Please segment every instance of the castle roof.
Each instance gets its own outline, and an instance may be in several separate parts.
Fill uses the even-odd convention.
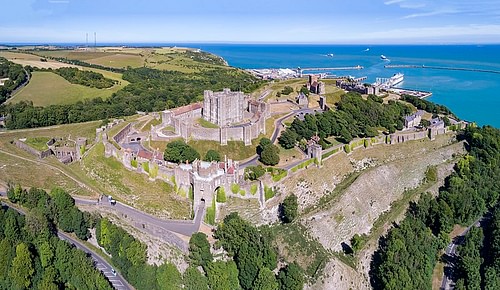
[[[421,117],[425,112],[422,110],[418,110],[417,112],[411,115],[405,117],[405,120],[409,122],[410,122],[417,118],[417,117]]]
[[[187,112],[202,108],[202,104],[200,103],[194,103],[189,105],[188,105],[176,108],[177,109],[172,110],[175,116],[183,114]]]
[[[136,155],[139,157],[144,159],[151,160],[153,158],[153,154],[151,152],[144,150],[139,150],[138,154]]]

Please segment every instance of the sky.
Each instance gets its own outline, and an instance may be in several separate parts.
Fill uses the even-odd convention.
[[[459,43],[500,43],[500,0],[318,0],[312,1],[300,0],[118,0],[0,0],[0,43],[86,43],[86,33],[92,42],[96,33],[98,43],[171,43],[213,42],[234,43],[321,43],[344,44],[436,44]]]

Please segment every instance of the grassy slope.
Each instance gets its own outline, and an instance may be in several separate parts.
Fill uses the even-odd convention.
[[[166,183],[159,181],[151,182],[146,175],[133,172],[125,169],[121,163],[112,157],[110,158],[104,158],[104,146],[100,142],[92,149],[82,163],[81,169],[90,178],[93,185],[105,192],[111,194],[118,199],[124,201],[148,212],[162,216],[174,218],[189,218],[190,214],[189,205],[189,201],[178,197],[171,186]]]
[[[116,85],[109,89],[98,89],[70,83],[62,77],[54,73],[48,72],[33,72],[32,77],[28,85],[17,94],[9,100],[9,102],[32,101],[35,106],[46,106],[54,104],[70,104],[84,99],[88,99],[100,97],[104,99],[109,97],[115,92],[119,90],[124,85]]]

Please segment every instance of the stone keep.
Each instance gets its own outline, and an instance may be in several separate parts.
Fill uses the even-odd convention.
[[[244,112],[246,110],[247,104],[245,96],[242,92],[231,92],[231,90],[226,88],[221,92],[215,92],[208,90],[204,90],[203,115],[202,113],[204,119],[221,127],[228,126],[242,121]]]

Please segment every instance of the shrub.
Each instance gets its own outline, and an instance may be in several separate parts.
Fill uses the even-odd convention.
[[[363,144],[365,148],[369,147],[370,143],[370,140],[368,139],[364,139],[363,142]]]
[[[250,166],[245,168],[245,171],[244,176],[246,180],[251,180],[253,181],[258,179],[265,174],[266,170],[260,165],[256,166]]]
[[[283,202],[280,206],[280,219],[281,219],[283,223],[290,223],[294,221],[298,214],[298,207],[297,196],[293,194],[286,197]]]
[[[246,191],[244,189],[240,189],[239,192],[239,193],[241,196],[245,196],[246,195]]]
[[[144,162],[141,164],[144,171],[148,173],[149,173],[149,162]]]
[[[224,187],[220,187],[217,189],[217,193],[216,198],[217,202],[221,203],[225,203],[226,201],[226,196]]]
[[[137,168],[138,165],[137,160],[133,159],[130,163],[132,167]]]
[[[257,184],[255,184],[255,183],[251,185],[250,190],[251,195],[255,195],[257,192],[258,187]]]
[[[213,225],[215,225],[215,221],[216,209],[215,199],[212,199],[212,204],[211,206],[207,208],[206,213],[205,220],[208,224]]]
[[[240,189],[240,185],[235,183],[236,184],[232,184],[231,186],[231,190],[233,194],[238,194]]]
[[[275,195],[275,193],[272,188],[265,186],[264,188],[265,198],[266,202],[267,200],[273,198]]]

